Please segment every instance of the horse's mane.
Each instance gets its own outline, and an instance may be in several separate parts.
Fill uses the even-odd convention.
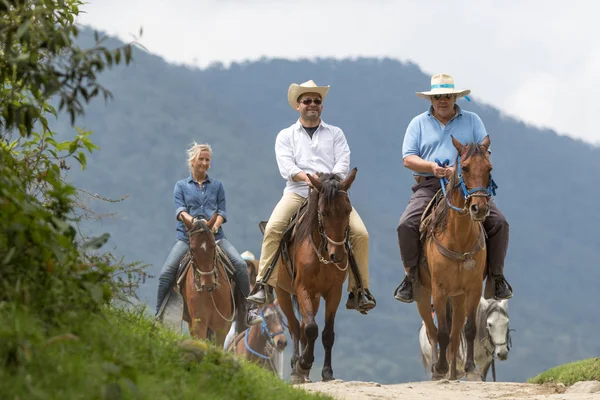
[[[311,188],[308,198],[308,208],[304,217],[298,226],[296,233],[297,242],[300,242],[310,236],[313,230],[318,223],[318,212],[317,214],[319,197],[322,196],[325,203],[325,208],[335,211],[337,205],[335,201],[334,201],[340,189],[341,176],[334,174],[329,174],[319,173],[318,176],[322,185],[321,192]]]
[[[436,208],[431,224],[434,232],[440,233],[446,230],[447,226],[449,212],[450,208],[445,199],[442,199]],[[467,148],[463,160],[465,160],[473,156],[485,154],[483,148],[479,145],[475,143],[470,143]],[[454,173],[450,179],[448,184],[446,193],[448,199],[451,199],[456,185],[458,181],[458,172],[455,167]],[[456,167],[458,166],[458,154],[453,165]],[[459,191],[459,188],[455,189]]]

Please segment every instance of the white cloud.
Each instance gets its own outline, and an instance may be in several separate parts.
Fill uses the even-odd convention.
[[[596,133],[594,117],[596,113],[595,98],[600,81],[600,45],[593,38],[600,37],[600,28],[595,17],[600,3],[584,1],[528,1],[456,0],[452,1],[312,0],[293,2],[278,0],[145,0],[98,0],[83,7],[88,13],[79,21],[116,34],[126,41],[143,25],[144,31],[142,42],[149,50],[173,62],[206,66],[215,61],[225,62],[258,59],[263,56],[292,58],[371,56],[385,56],[417,63],[426,73],[447,72],[455,76],[457,85],[473,89],[473,96],[527,122],[548,127],[591,142],[600,142],[600,133]]]

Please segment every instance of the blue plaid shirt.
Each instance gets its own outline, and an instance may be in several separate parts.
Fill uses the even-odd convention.
[[[202,187],[190,176],[177,182],[174,187],[174,202],[176,210],[175,215],[177,219],[180,213],[185,211],[194,217],[202,217],[208,220],[216,213],[222,216],[225,224],[227,220],[225,191],[222,182],[216,179],[212,179],[207,175]],[[187,231],[182,221],[177,220],[177,240],[178,239],[189,243]],[[225,237],[223,229],[220,226],[214,240],[221,239]]]

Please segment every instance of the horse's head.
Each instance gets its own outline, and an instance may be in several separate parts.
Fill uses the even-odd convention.
[[[495,184],[491,178],[492,165],[490,160],[488,151],[490,144],[489,136],[486,136],[481,144],[472,143],[465,146],[452,136],[452,141],[458,152],[454,179],[455,179],[454,185],[459,186],[460,191],[465,202],[464,209],[470,213],[472,219],[476,221],[482,221],[488,216],[490,209],[488,202],[495,188]]]
[[[262,326],[263,334],[267,335],[272,345],[279,351],[283,351],[287,345],[287,340],[283,326],[283,319],[276,299],[275,302],[260,308],[261,315],[263,319]]]
[[[326,241],[326,247],[329,258],[332,262],[338,263],[344,261],[346,257],[346,253],[345,244],[349,228],[349,218],[352,211],[352,206],[347,192],[354,180],[358,169],[354,168],[343,181],[338,175],[330,174],[319,174],[317,177],[307,174],[313,186],[318,193],[318,205],[317,207],[319,230],[322,240]]]
[[[487,333],[492,349],[493,355],[501,360],[507,360],[510,348],[510,339],[509,318],[507,308],[507,300],[497,301],[493,300],[482,300],[484,307],[487,308],[485,324]]]
[[[189,231],[190,250],[195,264],[200,276],[200,289],[205,290],[210,292],[216,288],[216,282],[215,278],[216,270],[216,244],[214,236],[210,227],[212,220],[208,222],[203,219],[197,219]]]

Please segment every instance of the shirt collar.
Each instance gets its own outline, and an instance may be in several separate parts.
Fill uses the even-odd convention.
[[[300,121],[300,119],[298,119],[294,125],[296,129],[303,129],[303,127]],[[325,124],[323,120],[324,119],[321,119],[320,124],[319,123],[318,128],[323,127]]]
[[[188,177],[187,182],[189,183],[193,183],[195,182],[191,174]],[[206,181],[207,183],[211,183],[211,180],[208,174],[206,174]]]

